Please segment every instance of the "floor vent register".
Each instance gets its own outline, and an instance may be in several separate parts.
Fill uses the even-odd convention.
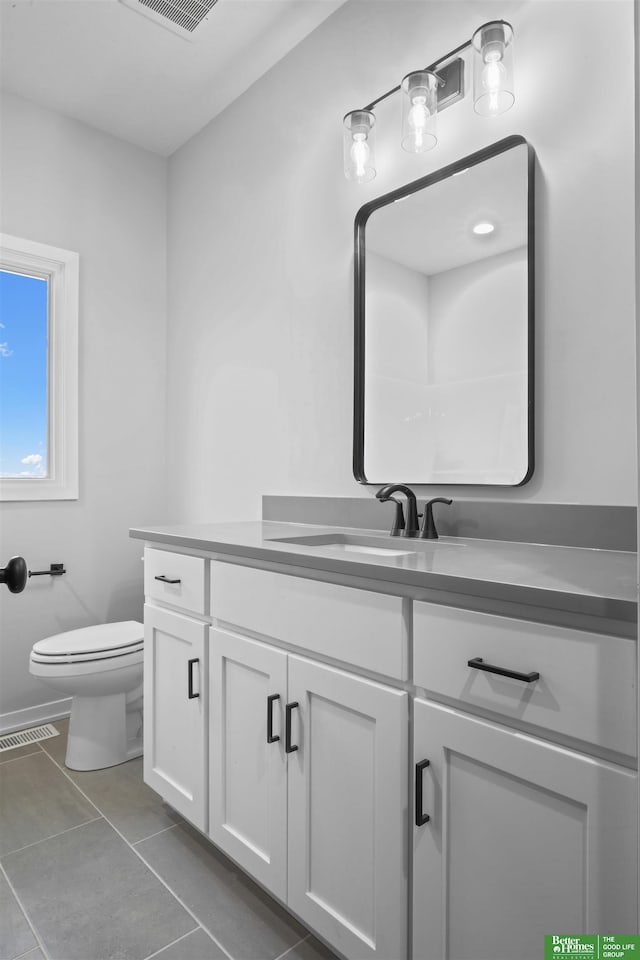
[[[20,731],[0,736],[0,752],[2,752],[51,738],[59,735],[59,731],[51,724],[45,724]]]

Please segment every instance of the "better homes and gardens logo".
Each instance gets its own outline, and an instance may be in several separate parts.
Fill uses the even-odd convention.
[[[622,937],[609,935],[587,936],[550,935],[544,937],[544,960],[555,960],[562,957],[571,957],[575,960],[640,960],[640,936],[635,935]]]
[[[545,937],[545,958],[552,957],[572,956],[576,960],[582,960],[582,958],[588,958],[588,960],[596,960],[597,956],[597,937],[581,937],[552,935],[554,936]]]

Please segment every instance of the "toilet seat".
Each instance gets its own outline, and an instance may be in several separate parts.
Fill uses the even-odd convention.
[[[132,654],[138,653],[142,654],[144,646],[142,642],[131,645],[125,649],[121,649],[113,652],[106,651],[96,654],[80,654],[76,655],[62,654],[48,654],[44,655],[32,651],[31,656],[31,662],[50,665],[61,664],[97,663],[106,660],[117,660],[126,657],[131,657]]]
[[[127,656],[136,662],[141,658],[133,655],[142,653],[144,642],[142,625],[134,621],[128,621],[82,628],[48,637],[35,643],[31,653],[31,662],[43,664],[66,664],[92,662],[121,658]]]
[[[32,675],[53,682],[54,678],[67,679],[96,676],[97,677],[113,672],[122,673],[143,665],[143,648],[130,653],[100,658],[88,658],[84,660],[75,660],[60,658],[44,657],[38,658],[31,654],[29,670]]]

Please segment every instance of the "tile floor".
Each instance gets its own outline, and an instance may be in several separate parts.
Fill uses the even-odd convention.
[[[333,955],[143,783],[141,758],[103,771],[77,772],[64,768],[67,721],[54,723],[62,735],[42,742],[0,753],[0,960],[212,960],[333,960]]]

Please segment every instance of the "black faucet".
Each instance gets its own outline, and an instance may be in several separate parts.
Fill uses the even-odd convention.
[[[376,498],[382,502],[393,501],[396,505],[396,512],[393,526],[391,532],[391,536],[417,537],[418,533],[418,517],[416,496],[409,486],[402,484],[388,484],[380,489],[376,494]],[[404,493],[407,499],[407,517],[405,525],[402,509],[402,504],[393,497],[392,493]]]
[[[439,536],[435,527],[433,516],[433,503],[444,503],[451,506],[453,500],[445,498],[434,498],[425,504],[423,524],[418,537],[425,539],[438,539]]]

